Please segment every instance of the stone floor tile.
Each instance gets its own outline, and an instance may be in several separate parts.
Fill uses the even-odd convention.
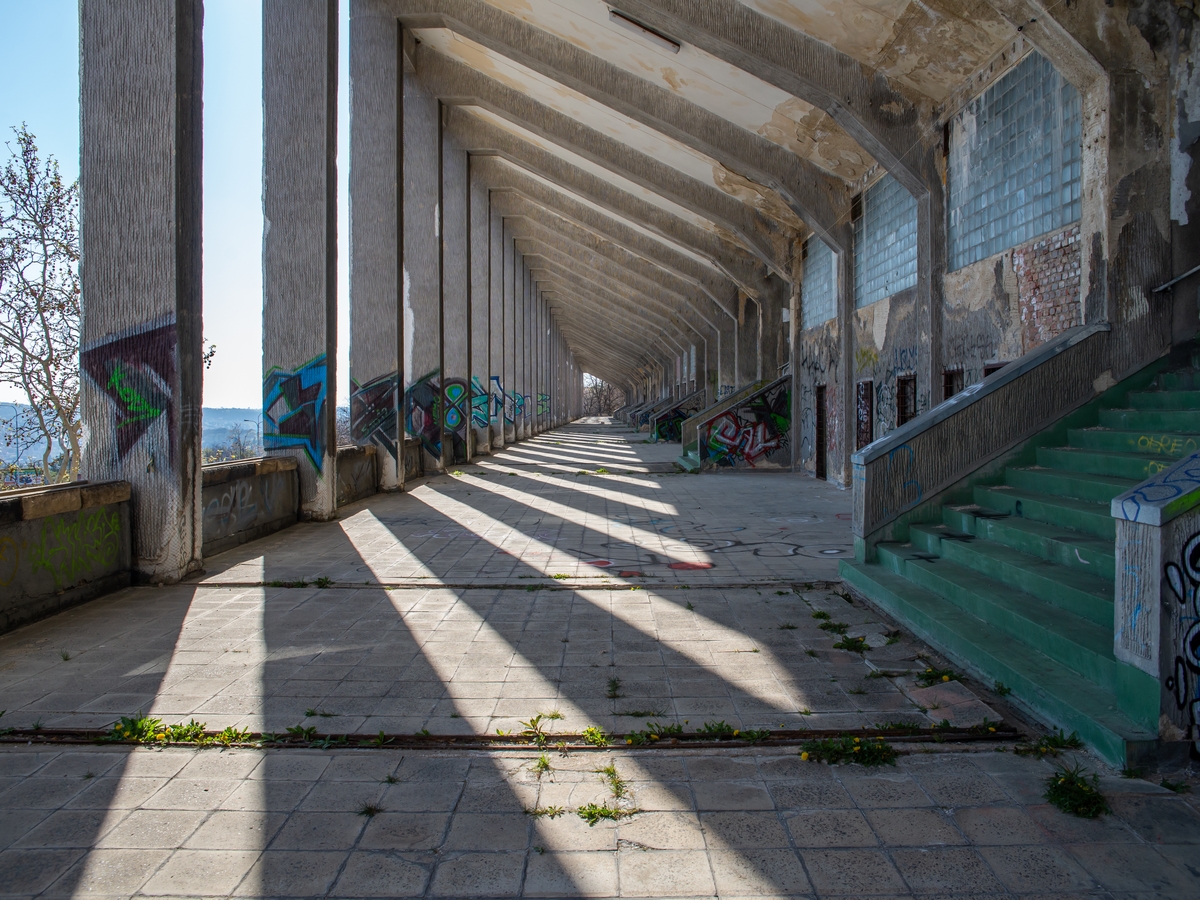
[[[554,818],[542,817],[534,820],[530,845],[536,850],[539,846],[544,851],[612,851],[617,849],[618,824],[606,821],[598,822],[594,825],[589,825],[576,814],[565,810],[562,815]]]
[[[165,862],[173,851],[164,849],[155,850],[139,849],[93,849],[81,858],[47,890],[46,896],[59,897],[127,897],[133,895]]]
[[[333,896],[364,897],[423,897],[429,879],[429,871],[426,865],[398,853],[381,851],[369,852],[355,852],[350,854],[332,892]]]
[[[629,849],[617,853],[621,897],[707,897],[714,895],[715,887],[707,855],[699,850],[653,850]]]
[[[18,783],[0,795],[0,809],[55,809],[70,801],[78,794],[90,786],[89,782],[79,777],[61,777],[45,778],[33,776]]]
[[[788,834],[780,822],[778,814],[773,812],[722,812],[702,813],[700,818],[707,845],[711,849],[719,848],[736,849],[758,849],[785,848],[789,846]]]
[[[240,785],[239,781],[218,779],[191,780],[180,777],[171,780],[152,797],[145,801],[142,806],[149,809],[180,810],[209,810],[217,808]]]
[[[267,850],[260,855],[234,892],[235,896],[262,897],[323,897],[328,892],[350,853],[343,851],[285,851]]]
[[[962,807],[952,810],[951,814],[959,828],[974,845],[1036,844],[1047,840],[1047,834],[1026,811],[1020,808],[1008,806],[990,806],[986,807]]]
[[[430,893],[436,897],[510,897],[519,895],[525,863],[525,852],[515,852],[463,853],[443,856],[437,865]]]
[[[45,809],[4,809],[0,819],[0,849],[4,849],[22,838],[36,828],[38,824],[55,813],[52,810]]]
[[[810,893],[812,889],[798,854],[791,849],[767,850],[748,849],[744,850],[711,850],[709,856],[718,895],[724,897],[798,896]]]
[[[806,778],[800,781],[777,781],[769,784],[769,791],[777,807],[781,809],[816,809],[849,808],[854,806],[854,802],[843,786],[831,778]]]
[[[36,894],[47,888],[72,866],[86,852],[81,849],[10,849],[0,853],[0,871],[3,875],[3,883],[0,889],[9,894]]]
[[[802,858],[814,887],[820,896],[887,894],[907,893],[906,886],[896,869],[884,854],[876,850],[858,849],[841,850],[831,849],[811,849],[801,851]]]
[[[806,848],[856,847],[877,847],[879,842],[862,812],[852,809],[825,809],[804,811],[788,814],[785,819],[789,831],[797,847]]]
[[[841,783],[861,808],[907,808],[934,805],[918,781],[907,775],[899,772],[892,772],[875,775],[860,774],[863,770],[855,768],[844,774],[839,770]]]
[[[950,806],[980,805],[986,803],[1008,801],[1008,796],[991,777],[981,772],[965,774],[922,774],[919,779],[921,786],[937,805]]]
[[[272,850],[348,850],[354,847],[367,823],[367,817],[356,813],[310,812],[296,812],[289,817],[269,845]]]
[[[185,896],[194,896],[199,893],[221,896],[228,894],[236,888],[260,856],[260,852],[255,850],[179,850],[174,852],[162,867],[152,876],[142,889],[142,893],[150,895]]]
[[[187,849],[218,850],[263,850],[286,821],[286,816],[280,813],[269,813],[219,810],[212,813],[182,846]]]
[[[617,857],[615,853],[583,852],[548,852],[530,854],[525,874],[523,896],[563,898],[574,897],[618,897]]]
[[[129,809],[141,806],[168,784],[169,777],[124,777],[104,777],[91,780],[85,789],[64,805],[68,808],[83,809]],[[0,809],[7,805],[0,799]]]
[[[1200,879],[1165,859],[1156,847],[1143,844],[1112,844],[1090,843],[1073,845],[1065,848],[1100,886],[1112,891],[1145,892],[1158,892],[1170,896],[1199,896],[1196,892],[1200,885]],[[1190,858],[1192,865],[1200,865],[1200,854]]]
[[[952,820],[939,810],[924,808],[911,809],[870,809],[865,812],[867,819],[884,845],[895,847],[916,847],[963,844],[967,842]]]
[[[705,841],[699,818],[695,813],[671,812],[649,812],[639,814],[620,822],[617,831],[619,840],[657,850],[698,850],[705,848]]]
[[[305,812],[356,812],[366,804],[372,804],[399,811],[399,806],[389,802],[388,796],[393,787],[404,787],[403,785],[387,786],[379,782],[359,781],[327,782],[323,778],[308,791],[299,805],[298,809]]]
[[[978,848],[978,851],[1006,888],[1019,893],[1038,891],[1046,893],[1055,892],[1063,893],[1093,890],[1097,885],[1082,867],[1057,846],[999,846]]]
[[[1105,815],[1090,820],[1063,812],[1048,804],[1025,807],[1029,815],[1054,841],[1066,843],[1100,842],[1108,844],[1139,841],[1139,835],[1119,816]]]
[[[357,844],[358,849],[371,850],[421,851],[434,849],[442,845],[450,819],[449,813],[395,813],[385,812],[376,815],[370,819]]]
[[[138,809],[129,813],[114,827],[95,842],[95,846],[116,849],[174,849],[181,846],[197,829],[206,817],[205,811],[185,809]]]
[[[696,808],[702,810],[769,810],[774,808],[774,803],[762,783],[712,782],[697,779],[693,781],[696,804]]]
[[[261,779],[249,779],[240,783],[237,788],[221,802],[220,808],[228,810],[286,812],[291,812],[301,803],[313,788],[312,781],[280,781]]]
[[[459,813],[454,814],[444,846],[446,851],[524,850],[528,845],[529,817],[523,813],[488,814],[484,813]]]
[[[90,848],[123,818],[125,811],[85,810],[60,810],[52,813],[33,828],[28,830],[12,846],[24,848]]]
[[[894,850],[890,856],[910,888],[917,893],[947,893],[960,894],[967,893],[981,895],[1003,893],[1004,888],[976,851],[970,848],[913,848]]]
[[[1142,839],[1152,843],[1171,843],[1200,845],[1200,814],[1180,797],[1172,797],[1133,795],[1115,795],[1108,798],[1114,813],[1131,827]],[[4,797],[0,797],[1,805]]]

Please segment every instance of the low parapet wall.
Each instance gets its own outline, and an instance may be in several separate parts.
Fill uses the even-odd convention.
[[[203,466],[203,556],[207,557],[290,526],[297,521],[300,501],[296,458],[288,456],[279,456]]]
[[[0,634],[130,584],[131,542],[129,523],[130,483],[120,481],[97,483],[80,482],[61,486],[32,488],[0,495]]]
[[[336,501],[339,508],[345,505],[375,494],[378,490],[377,466],[375,445],[371,444],[364,446],[342,446],[337,449],[337,496]]]

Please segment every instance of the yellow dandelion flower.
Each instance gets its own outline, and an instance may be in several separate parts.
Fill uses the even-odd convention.
[[[855,737],[854,740],[855,743],[859,743],[860,742],[860,738],[859,737]]]
[[[943,682],[948,682],[951,680],[949,675],[943,675],[942,678]]]
[[[809,753],[807,752],[803,752],[800,754],[800,758],[806,762],[809,758]]]

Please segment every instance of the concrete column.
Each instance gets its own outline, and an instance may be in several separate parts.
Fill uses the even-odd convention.
[[[471,391],[471,426],[473,437],[472,455],[491,453],[491,439],[489,434],[491,326],[490,321],[490,274],[489,191],[485,182],[476,175],[472,155],[468,160],[468,245],[471,271],[469,300],[471,329],[470,387]]]
[[[504,275],[503,296],[504,323],[503,332],[504,355],[503,384],[504,396],[503,423],[505,444],[517,441],[517,360],[518,334],[516,317],[520,262],[509,228],[502,220],[505,271]]]
[[[851,457],[855,451],[856,431],[855,371],[854,362],[855,345],[853,321],[855,307],[852,253],[846,252],[836,254],[837,264],[838,290],[837,299],[839,338],[838,397],[830,397],[827,385],[827,406],[830,424],[829,431],[837,436],[840,453],[827,452],[827,480],[836,481],[846,487],[851,487],[853,471]]]
[[[331,519],[336,508],[336,400],[337,202],[336,145],[338,17],[338,0],[263,0],[264,183],[263,434],[265,451],[270,455],[289,455],[299,458],[302,514],[313,519]]]
[[[420,83],[414,72],[403,72],[402,127],[403,138],[402,195],[404,353],[403,351],[405,434],[422,442],[425,472],[441,471],[443,466],[441,388],[442,381],[441,320],[441,247],[439,123],[439,103]]]
[[[400,27],[384,0],[350,0],[350,169],[349,173],[350,245],[350,398],[352,438],[357,445],[375,444],[380,489],[398,490],[404,481],[399,425],[401,407],[400,374],[402,354],[400,224],[398,120],[401,112],[400,81]]]
[[[507,327],[505,318],[506,274],[508,270],[508,254],[504,239],[503,218],[489,202],[488,232],[489,236],[489,300],[490,322],[490,372],[488,384],[491,399],[489,418],[490,443],[494,451],[503,447],[506,440],[505,417],[506,396],[505,392],[506,348],[505,336]]]
[[[759,325],[758,321],[759,307],[755,301],[744,296],[739,297],[738,317],[737,324],[736,390],[740,390],[752,384],[759,377],[760,363],[758,349]]]
[[[94,481],[122,479],[132,483],[132,563],[140,581],[173,582],[201,568],[201,438],[202,0],[152,4],[102,0],[80,0],[82,299],[81,346],[81,411],[85,429],[81,477]]]
[[[523,259],[518,253],[518,268],[517,287],[515,297],[515,344],[514,359],[516,367],[516,376],[513,388],[515,395],[515,439],[519,441],[528,438],[526,407],[526,400],[528,393],[527,376],[528,350],[527,308],[530,277]]]
[[[445,465],[464,463],[468,458],[468,439],[471,415],[470,363],[471,326],[469,302],[469,288],[471,259],[468,235],[468,154],[439,127],[441,150],[441,197],[439,209],[441,215],[442,289],[441,325],[442,335],[442,400],[443,454]]]

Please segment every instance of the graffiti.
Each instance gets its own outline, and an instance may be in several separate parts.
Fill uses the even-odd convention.
[[[44,520],[38,540],[30,549],[30,562],[33,573],[45,570],[53,575],[57,588],[69,587],[91,572],[111,566],[116,560],[120,550],[120,516],[116,511],[100,508],[81,512],[71,520],[59,515]]]
[[[83,370],[111,401],[118,459],[123,459],[155,422],[165,414],[167,418],[171,460],[173,465],[175,454],[175,409],[173,400],[177,338],[174,321],[117,337],[82,349],[80,359]]]
[[[879,355],[873,348],[865,347],[859,347],[855,352],[855,370],[856,374],[875,366],[879,360]]]
[[[915,370],[918,364],[918,349],[914,346],[908,347],[898,347],[893,349],[893,358],[892,362],[893,374],[903,374]]]
[[[257,515],[258,505],[252,501],[255,492],[252,484],[247,481],[239,481],[229,486],[219,497],[212,500],[206,505],[204,513],[204,524],[206,529],[217,529],[226,534],[237,531],[240,525],[252,524]]]
[[[1194,454],[1159,471],[1146,481],[1116,499],[1122,516],[1129,521],[1141,521],[1154,525],[1161,525],[1163,509],[1172,506],[1171,501],[1200,491],[1200,452]]]
[[[302,449],[318,476],[322,475],[322,463],[326,449],[325,433],[327,390],[326,354],[321,354],[293,371],[288,371],[274,366],[264,378],[264,403],[263,436],[264,448],[269,450]]]
[[[655,430],[655,441],[681,442],[682,438],[682,425],[690,413],[678,407],[658,419]]]
[[[1200,759],[1200,731],[1197,727],[1200,722],[1200,533],[1192,535],[1183,545],[1179,562],[1168,562],[1165,567],[1166,581],[1175,601],[1173,612],[1177,615],[1179,623],[1178,634],[1179,642],[1171,673],[1163,683],[1173,698],[1179,715],[1189,726],[1189,736],[1192,741],[1191,754],[1193,759]]]
[[[420,378],[410,385],[405,393],[405,423],[406,433],[420,440],[425,451],[432,457],[440,460],[442,452],[441,417],[442,395],[438,378],[440,371],[435,370]]]
[[[513,425],[513,419],[511,415],[507,401],[508,396],[502,386],[500,376],[493,375],[490,379],[493,385],[493,389],[491,397],[491,413],[490,420],[498,425],[502,420]]]
[[[531,402],[532,396],[527,394],[519,397],[519,414],[526,417],[532,415],[533,405]]]
[[[762,391],[741,405],[720,415],[709,424],[707,446],[708,459],[713,465],[731,467],[745,466],[754,468],[766,466],[776,467],[790,465],[790,445],[789,441],[791,418],[790,390],[784,381]]]
[[[352,380],[352,392],[350,400],[351,426],[351,436],[355,443],[362,444],[373,442],[385,449],[395,459],[398,454],[397,407],[396,396],[399,378],[398,373],[393,372],[361,385]]]
[[[1178,456],[1184,453],[1193,453],[1200,449],[1195,438],[1176,435],[1165,434],[1163,435],[1143,435],[1138,438],[1138,448],[1140,452],[1160,454],[1170,456]]]
[[[486,388],[482,384],[477,376],[471,376],[471,419],[473,427],[480,429],[486,429],[489,423],[491,399]]]
[[[10,585],[15,577],[19,561],[19,547],[14,538],[3,535],[0,539],[0,587],[6,587]]]
[[[546,416],[550,414],[550,398],[548,394],[540,393],[537,396],[537,410],[536,414],[539,416]]]
[[[526,398],[518,393],[510,392],[506,399],[505,416],[508,423],[514,423],[517,418],[522,418],[525,414],[525,406]]]
[[[732,396],[736,393],[736,389],[734,385],[726,384],[721,384],[717,391],[717,395],[718,399],[723,399]]]

